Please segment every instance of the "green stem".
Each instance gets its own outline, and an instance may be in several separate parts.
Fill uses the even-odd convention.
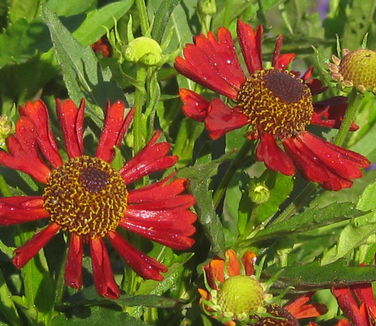
[[[228,185],[232,178],[245,156],[250,150],[253,146],[253,142],[246,140],[231,163],[225,174],[222,179],[218,187],[214,193],[213,198],[213,202],[214,208],[217,208],[221,201],[226,191]]]
[[[146,68],[140,65],[137,71],[137,85],[135,93],[135,115],[133,123],[134,133],[134,152],[137,154],[144,145],[144,141],[145,135],[143,128],[142,119],[142,111],[145,98],[145,92]]]
[[[338,146],[342,146],[345,142],[347,136],[352,122],[353,122],[359,105],[362,100],[363,97],[359,95],[357,91],[353,88],[348,97],[348,106],[345,115],[338,133],[337,134],[334,143]]]
[[[146,35],[146,34],[150,27],[148,17],[146,6],[144,0],[136,0],[136,4],[139,15],[141,29],[142,35]]]
[[[55,306],[59,306],[62,302],[63,297],[65,288],[65,280],[64,276],[65,272],[65,264],[66,262],[68,249],[66,249],[64,255],[62,259],[62,263],[59,270],[57,277],[56,283],[55,298]]]
[[[232,12],[233,4],[233,0],[226,0],[225,3],[224,16],[223,25],[228,27],[231,21]]]

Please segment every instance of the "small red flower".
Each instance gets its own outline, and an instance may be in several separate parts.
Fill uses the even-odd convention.
[[[321,304],[312,304],[308,303],[313,293],[308,293],[304,294],[293,301],[283,306],[271,303],[270,295],[264,291],[264,287],[254,277],[256,255],[250,251],[245,252],[240,261],[234,249],[225,251],[226,260],[219,258],[212,259],[208,264],[204,266],[204,271],[209,288],[207,290],[203,289],[198,289],[201,296],[201,305],[206,312],[214,318],[219,320],[227,326],[235,326],[238,319],[243,318],[243,323],[247,323],[247,319],[253,322],[249,325],[258,326],[269,325],[294,326],[298,326],[298,319],[310,318],[319,316],[327,311],[326,306]],[[232,299],[224,305],[223,293],[226,282],[231,282],[233,280],[232,285],[239,281],[239,287],[229,288],[233,292],[237,289],[236,293],[226,293],[226,298]],[[257,302],[258,307],[258,311],[249,311],[247,317],[244,310],[250,306],[254,307]],[[262,312],[277,317],[267,316],[262,316]],[[257,283],[249,285],[250,279]],[[252,291],[247,292],[248,288]],[[226,287],[225,291],[229,292]]]
[[[74,288],[80,288],[82,284],[82,268],[83,246],[86,242],[90,248],[94,282],[99,295],[116,299],[119,295],[119,289],[114,279],[109,258],[104,242],[105,237],[130,267],[146,279],[163,280],[162,272],[166,272],[167,268],[156,260],[141,252],[122,237],[118,229],[125,229],[175,249],[185,250],[191,247],[195,241],[190,236],[196,231],[193,225],[197,216],[188,209],[195,203],[194,197],[188,194],[183,194],[186,188],[187,180],[182,178],[173,179],[171,175],[158,182],[136,189],[129,188],[130,184],[149,174],[172,167],[178,161],[178,156],[169,156],[170,145],[165,142],[156,143],[161,133],[155,132],[148,144],[118,171],[112,168],[110,164],[114,157],[114,146],[119,146],[134,116],[134,108],[125,115],[124,103],[119,101],[108,105],[104,125],[94,158],[83,154],[84,110],[86,106],[82,100],[78,108],[71,100],[63,101],[57,100],[57,116],[61,126],[65,147],[69,158],[65,163],[59,153],[57,143],[49,125],[48,109],[42,101],[30,102],[20,109],[20,118],[16,124],[16,133],[7,137],[7,147],[10,152],[0,151],[0,164],[27,173],[45,186],[41,196],[27,196],[0,198],[0,225],[9,225],[49,218],[49,225],[34,235],[32,239],[16,250],[13,262],[17,268],[21,268],[59,231],[69,232],[69,247],[65,270],[65,283]]]
[[[101,38],[93,44],[92,43],[91,47],[95,53],[101,53],[103,57],[110,57],[111,55],[112,49],[108,39],[104,36]]]
[[[282,36],[277,39],[272,59],[272,68],[264,68],[262,58],[262,41],[263,29],[260,25],[256,31],[249,25],[239,20],[237,26],[237,32],[240,45],[249,76],[244,73],[237,57],[234,42],[229,31],[223,27],[219,29],[216,37],[210,31],[207,36],[199,35],[194,38],[194,44],[185,45],[184,58],[176,57],[175,67],[179,72],[201,85],[227,97],[233,104],[231,108],[217,97],[209,101],[200,95],[188,89],[179,89],[180,97],[184,104],[183,111],[189,117],[195,120],[204,122],[211,138],[215,140],[231,130],[248,125],[247,137],[252,140],[259,139],[256,155],[258,160],[263,161],[269,169],[288,175],[294,175],[296,167],[308,180],[315,181],[328,190],[338,190],[352,186],[352,179],[362,177],[360,169],[368,166],[369,162],[365,157],[330,143],[305,130],[311,124],[334,128],[339,128],[347,105],[345,97],[336,97],[320,102],[313,102],[312,96],[325,91],[319,79],[312,79],[312,69],[308,69],[303,75],[286,70],[296,55],[292,53],[281,54]],[[353,124],[351,129],[356,130],[357,126]],[[284,150],[278,145],[282,144]]]
[[[362,283],[348,286],[340,287],[333,287],[332,290],[333,295],[336,297],[339,307],[341,308],[345,315],[349,317],[353,324],[357,326],[371,326],[375,324],[376,318],[376,304],[372,287],[371,283]]]

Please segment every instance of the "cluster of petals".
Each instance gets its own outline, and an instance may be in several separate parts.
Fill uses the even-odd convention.
[[[230,249],[225,251],[225,259],[219,258],[212,259],[209,263],[204,266],[204,270],[207,281],[211,289],[215,290],[219,290],[222,283],[229,278],[240,275],[254,276],[255,268],[256,254],[250,251],[246,251],[240,260],[234,250]],[[294,318],[297,320],[301,319],[317,317],[321,315],[327,311],[325,305],[308,303],[313,294],[314,293],[307,293],[298,297],[298,298],[283,306],[283,309]],[[203,302],[210,301],[211,297],[208,291],[200,288],[199,291]],[[236,322],[232,320],[225,323],[226,326],[235,326]],[[278,318],[271,321],[272,324],[278,325]],[[210,311],[210,307],[204,307],[209,311]],[[260,325],[264,325],[261,320]]]
[[[197,216],[189,209],[195,202],[194,196],[184,194],[188,180],[181,178],[175,178],[171,175],[159,181],[140,188],[131,188],[127,186],[154,172],[162,171],[173,166],[178,160],[177,156],[168,155],[171,146],[165,142],[157,142],[161,132],[156,131],[147,145],[121,168],[119,172],[128,192],[127,203],[123,216],[116,230],[111,230],[103,237],[81,236],[73,232],[70,233],[68,254],[65,266],[65,283],[74,288],[80,288],[83,282],[82,273],[83,248],[86,243],[90,249],[94,284],[99,294],[106,297],[118,298],[120,291],[115,281],[104,239],[110,243],[129,266],[146,279],[163,280],[162,273],[167,271],[166,266],[142,252],[126,240],[119,231],[124,229],[175,249],[183,250],[191,247],[194,241],[191,237],[195,231],[193,224]],[[41,100],[33,102],[27,102],[25,106],[20,108],[20,117],[16,124],[16,131],[6,139],[8,151],[0,151],[0,164],[9,168],[25,172],[42,184],[46,184],[51,172],[64,164],[58,149],[58,144],[52,132],[49,122],[48,109]],[[120,145],[134,115],[134,109],[126,110],[123,102],[119,101],[107,106],[106,117],[95,154],[96,158],[109,163],[114,159],[115,153],[114,148]],[[56,101],[57,115],[61,128],[66,151],[69,159],[81,157],[84,153],[83,137],[85,104],[82,100],[78,108],[72,100]],[[10,225],[49,218],[49,212],[45,209],[43,196],[0,197],[0,225]],[[21,268],[62,229],[58,223],[50,221],[48,225],[38,232],[27,242],[15,251],[13,262],[16,267]]]
[[[199,35],[194,38],[194,44],[187,44],[184,49],[182,57],[177,57],[175,63],[177,71],[199,84],[225,97],[235,103],[232,108],[217,97],[209,100],[189,89],[179,89],[185,115],[197,121],[204,122],[210,137],[215,140],[230,131],[248,125],[252,128],[246,135],[250,140],[259,139],[256,153],[257,159],[264,162],[269,169],[288,175],[294,175],[297,169],[308,180],[319,183],[323,187],[330,190],[338,190],[352,186],[352,179],[358,178],[362,176],[361,168],[369,166],[369,161],[363,156],[335,145],[305,130],[293,135],[280,138],[270,133],[265,132],[256,125],[251,125],[248,117],[236,104],[238,94],[243,84],[247,79],[247,73],[243,71],[237,56],[233,38],[226,28],[222,27],[218,29],[217,36],[210,32],[206,35]],[[263,69],[262,46],[263,29],[261,25],[255,30],[249,25],[239,20],[237,24],[237,36],[246,67],[250,76]],[[347,107],[347,99],[339,96],[313,103],[313,113],[309,124],[332,128],[338,128],[342,122],[344,113]],[[272,69],[284,72],[295,57],[294,53],[281,54],[282,36],[278,36],[272,58]],[[290,72],[301,80],[310,90],[312,95],[319,94],[325,90],[321,82],[312,78],[312,67],[300,75],[296,72]],[[353,123],[350,130],[356,130],[357,126]]]

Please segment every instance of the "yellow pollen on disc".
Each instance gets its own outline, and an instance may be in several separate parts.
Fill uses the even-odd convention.
[[[122,217],[127,206],[127,190],[124,182],[119,173],[112,168],[110,164],[100,159],[87,156],[81,156],[70,160],[57,169],[53,170],[50,175],[43,193],[44,203],[44,208],[49,212],[51,221],[57,223],[63,230],[82,236],[87,236],[91,238],[97,238],[104,237],[108,232],[116,229]]]
[[[288,71],[275,69],[257,71],[246,80],[242,85],[237,97],[237,107],[249,118],[249,122],[256,133],[268,133],[280,139],[288,137],[294,136],[305,130],[306,126],[310,123],[313,112],[313,107],[311,91],[302,79],[296,77]]]

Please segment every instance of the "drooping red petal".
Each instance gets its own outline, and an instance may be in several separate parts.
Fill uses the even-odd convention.
[[[201,35],[194,38],[195,44],[187,44],[183,50],[184,58],[178,56],[175,60],[175,68],[181,73],[189,78],[205,87],[230,98],[235,99],[238,91],[241,85],[245,80],[245,76],[240,67],[236,54],[232,38],[230,32],[223,27],[218,30],[218,41],[210,31],[207,36]]]
[[[292,315],[297,319],[310,318],[317,317],[327,312],[327,307],[323,304],[307,304],[307,303],[310,299],[311,298],[313,293],[308,293],[299,297],[295,300],[289,304],[284,306],[285,309]]]
[[[65,146],[69,157],[72,158],[81,156],[83,153],[83,129],[85,106],[85,102],[83,99],[80,103],[79,109],[74,102],[70,99],[63,101],[56,99],[56,105],[57,115],[62,129]]]
[[[337,96],[325,100],[314,103],[314,109],[315,111],[312,117],[311,122],[313,124],[331,128],[340,128],[342,122],[347,108],[347,97],[341,96]],[[354,131],[360,128],[353,121],[350,127],[350,131]]]
[[[332,172],[324,163],[320,161],[318,157],[312,152],[310,148],[296,138],[284,138],[283,143],[285,149],[292,159],[294,163],[299,170],[305,178],[311,181],[316,182],[326,189],[331,190],[339,190],[343,188],[351,187],[352,183],[351,181],[341,177],[337,174]]]
[[[168,151],[169,152],[171,145],[166,142],[156,143],[156,142],[160,136],[160,131],[156,131],[148,143],[143,150],[142,150],[135,156],[124,165],[120,171],[120,173],[126,184],[129,184],[145,176],[158,171],[164,170],[172,166],[177,162],[178,158],[177,156],[167,156]]]
[[[364,283],[362,284],[357,284],[351,285],[351,289],[355,294],[359,302],[361,302],[365,304],[371,315],[373,319],[376,319],[376,304],[374,295],[372,285],[371,283]]]
[[[164,277],[159,273],[163,272],[167,272],[167,268],[156,260],[150,257],[137,249],[130,244],[117,233],[115,232],[108,232],[108,238],[113,246],[126,262],[129,266],[145,279],[162,280]]]
[[[263,161],[268,168],[286,175],[294,175],[295,171],[294,165],[290,157],[277,145],[273,136],[269,134],[263,134],[257,147],[256,154],[258,160]]]
[[[147,186],[132,190],[128,191],[128,203],[138,203],[154,201],[158,201],[174,197],[179,194],[183,192],[186,188],[187,183],[187,179],[180,178],[176,179],[169,183],[166,183],[170,180],[170,176],[158,182],[154,183]]]
[[[113,272],[107,250],[102,239],[98,237],[98,239],[89,239],[90,246],[92,266],[94,282],[97,291],[101,296],[106,297],[111,299],[115,299],[119,297],[120,292],[118,287],[114,280]]]
[[[60,227],[57,223],[51,223],[45,228],[34,235],[33,237],[20,247],[15,250],[15,255],[12,261],[16,268],[20,268],[22,267],[42,249],[52,238],[59,231]]]
[[[248,252],[245,252],[242,258],[242,262],[245,270],[246,275],[250,276],[253,275],[254,275],[255,270],[254,266],[256,259],[256,255],[255,253],[251,251],[246,251]]]
[[[44,209],[43,204],[43,198],[39,196],[21,196],[19,197],[6,197],[0,198],[0,225],[7,225],[14,224],[23,223],[36,220],[45,218],[49,216],[49,213]]]
[[[179,91],[179,96],[183,103],[182,109],[185,115],[194,120],[199,121],[204,121],[207,115],[208,108],[210,103],[204,98],[198,94],[192,91],[187,89],[181,88]]]
[[[82,268],[83,250],[83,246],[81,237],[73,233],[71,233],[67,258],[65,265],[65,283],[69,286],[73,288],[78,289],[82,287]]]
[[[117,101],[111,105],[108,102],[107,108],[106,117],[101,135],[99,141],[96,153],[96,157],[97,157],[107,162],[112,162],[114,155],[114,146],[118,147],[120,145],[129,126],[134,117],[135,109],[130,109],[124,118],[124,103],[121,101]]]
[[[37,135],[36,139],[38,143],[40,151],[42,152],[44,157],[48,160],[53,167],[56,168],[60,167],[63,163],[59,153],[55,138],[53,135],[51,128],[49,124],[49,119],[48,110],[45,104],[40,100],[33,102],[26,102],[24,107],[20,106],[20,111],[21,115],[28,117],[33,124],[34,124]]]
[[[308,132],[304,132],[301,136],[298,137],[300,141],[306,145],[325,165],[328,168],[333,172],[346,179],[360,178],[362,174],[359,168],[366,166],[369,161],[364,157],[357,153],[346,150],[342,148],[339,152],[338,149],[339,147],[328,142],[323,139],[316,136]],[[354,156],[356,159],[352,160]],[[359,165],[359,159],[361,162]]]
[[[360,309],[356,301],[351,292],[350,288],[346,287],[336,287],[331,289],[332,293],[336,297],[338,304],[342,310],[354,323],[354,325],[365,326],[370,326],[367,315],[366,311]]]
[[[229,107],[219,99],[213,99],[210,103],[207,116],[205,120],[205,126],[209,133],[209,136],[213,139],[218,139],[226,133],[232,130],[242,127],[248,123],[248,117],[242,113],[238,108],[231,108]]]
[[[272,62],[272,66],[276,69],[287,69],[288,66],[295,57],[296,55],[293,53],[280,54],[280,52],[282,45],[283,41],[283,37],[281,34],[277,39],[275,44],[275,48],[273,53]]]
[[[30,119],[22,115],[18,121],[17,120],[15,134],[9,136],[6,141],[7,147],[10,153],[0,150],[0,164],[1,164],[10,168],[22,171],[32,176],[33,178],[42,183],[46,183],[50,172],[50,170],[42,160],[39,154],[37,142],[37,133],[36,128]]]
[[[240,20],[237,20],[237,32],[243,56],[247,67],[250,74],[253,74],[254,72],[263,68],[262,59],[262,50],[261,43],[263,35],[263,29],[262,25],[258,26],[256,33],[251,26],[247,24]]]

